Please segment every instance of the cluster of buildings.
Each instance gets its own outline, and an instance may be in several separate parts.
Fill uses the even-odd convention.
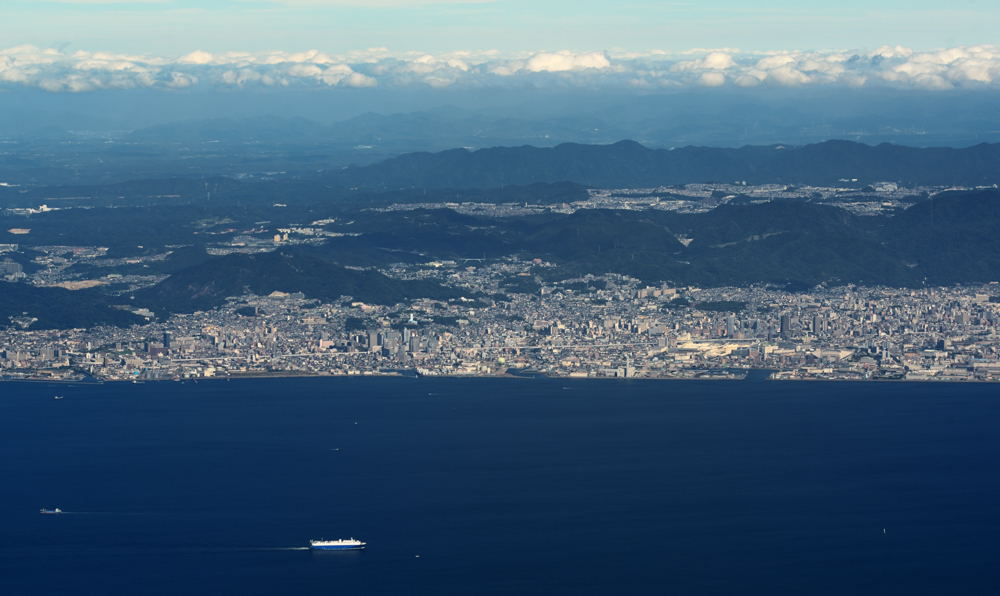
[[[0,280],[11,282],[23,280],[26,276],[23,269],[22,265],[9,259],[0,259]]]
[[[8,257],[4,257],[0,256],[0,281],[6,281],[11,282],[20,281],[26,278],[22,265],[14,261]],[[20,246],[16,244],[0,244],[0,255],[7,253],[13,253],[17,251]]]
[[[704,213],[724,204],[736,201],[742,204],[752,204],[788,199],[807,200],[839,207],[859,215],[878,215],[893,214],[948,188],[940,187],[906,187],[890,182],[882,182],[871,185],[859,185],[857,180],[844,180],[844,185],[827,187],[777,184],[749,185],[744,182],[725,184],[691,184],[650,188],[588,189],[586,198],[577,201],[547,204],[513,203],[453,202],[404,203],[374,209],[374,211],[397,211],[447,208],[464,214],[491,217],[508,217],[547,213],[567,214],[586,209],[652,209],[682,213]]]
[[[397,276],[433,278],[468,290],[466,298],[446,301],[419,299],[395,305],[366,304],[346,296],[334,303],[321,303],[298,294],[240,297],[213,311],[179,315],[143,326],[56,331],[0,330],[0,376],[7,378],[132,381],[266,375],[357,375],[412,374],[445,376],[540,375],[582,378],[740,378],[752,370],[765,371],[774,379],[1000,381],[1000,288],[996,285],[913,289],[845,286],[795,293],[764,286],[717,288],[648,286],[632,278],[612,274],[551,283],[543,281],[547,263],[512,260],[476,265],[444,262],[394,271]]]

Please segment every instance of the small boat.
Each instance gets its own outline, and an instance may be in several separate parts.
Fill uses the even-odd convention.
[[[364,549],[367,543],[351,538],[349,539],[327,540],[323,539],[317,540],[310,540],[310,548],[313,550],[353,550]]]
[[[57,507],[55,508],[46,508],[44,507],[40,509],[40,513],[50,515],[63,513],[63,510]]]
[[[52,397],[54,398],[52,399],[57,400],[61,400],[65,397],[61,395],[57,395]]]

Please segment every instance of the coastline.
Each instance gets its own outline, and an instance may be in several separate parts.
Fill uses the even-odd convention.
[[[445,379],[485,379],[591,381],[655,381],[659,382],[680,381],[691,381],[714,382],[722,381],[756,383],[763,382],[870,383],[921,383],[966,385],[971,384],[994,384],[1000,381],[977,379],[958,380],[954,379],[938,380],[931,378],[912,379],[900,378],[883,378],[865,379],[851,378],[791,377],[783,376],[775,378],[774,374],[784,372],[771,369],[748,369],[745,376],[730,376],[707,374],[700,376],[636,376],[630,377],[553,375],[540,373],[528,375],[508,374],[470,374],[426,375],[404,370],[388,372],[377,371],[364,374],[309,374],[292,371],[284,372],[277,371],[234,375],[218,375],[210,377],[137,379],[130,380],[116,379],[95,379],[81,380],[38,378],[11,378],[0,375],[0,383],[17,383],[50,384],[63,386],[82,385],[168,383],[179,383],[262,379],[379,378]],[[706,369],[705,373],[714,372]]]

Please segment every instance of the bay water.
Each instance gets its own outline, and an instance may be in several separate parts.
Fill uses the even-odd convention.
[[[1000,589],[1000,386],[978,384],[638,381],[578,381],[535,379],[321,378],[90,385],[0,383],[0,595],[76,594],[994,594]],[[314,552],[306,549],[310,538],[351,538],[367,541],[364,552]],[[60,507],[63,515],[39,515],[40,507]]]

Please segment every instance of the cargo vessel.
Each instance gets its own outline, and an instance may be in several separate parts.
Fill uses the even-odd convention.
[[[310,548],[314,550],[356,550],[365,548],[367,543],[351,538],[349,539],[327,540],[323,539],[317,540],[310,540]]]

